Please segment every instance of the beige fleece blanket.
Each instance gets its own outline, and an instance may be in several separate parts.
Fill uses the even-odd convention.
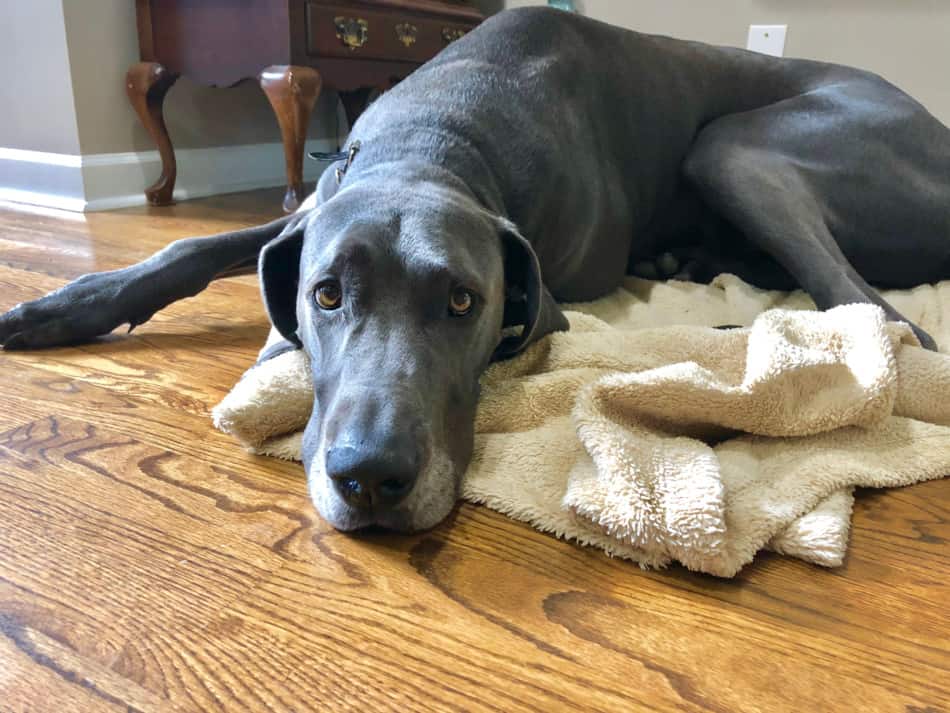
[[[569,307],[570,331],[549,336],[512,361],[493,365],[484,376],[473,460],[463,483],[463,497],[550,532],[653,567],[679,561],[692,570],[732,577],[763,547],[825,566],[840,566],[845,555],[854,487],[894,487],[945,476],[950,470],[950,356],[923,351],[906,325],[886,322],[880,308],[855,304],[818,314],[805,294],[764,292],[724,274],[709,285],[628,278],[623,289],[597,302]],[[300,434],[312,407],[306,358],[298,352],[286,354],[251,370],[214,411],[215,424],[258,453],[299,460]],[[941,345],[950,344],[950,283],[885,294],[898,309],[929,331]],[[710,326],[741,323],[751,328],[723,331]]]

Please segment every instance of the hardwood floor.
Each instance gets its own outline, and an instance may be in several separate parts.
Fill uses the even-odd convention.
[[[654,573],[551,538],[485,509],[464,505],[437,530],[416,536],[338,534],[320,520],[309,504],[301,467],[249,455],[213,428],[208,413],[251,362],[268,329],[254,278],[220,281],[203,294],[160,313],[130,336],[117,336],[93,345],[34,353],[0,353],[0,711],[335,711],[339,710],[462,711],[946,711],[950,704],[950,481],[938,481],[894,491],[859,494],[847,566],[830,572],[789,559],[765,555],[732,582],[691,574],[679,568]],[[217,232],[274,218],[281,191],[264,191],[147,209],[74,216],[0,206],[0,310],[39,295],[86,271],[116,268],[144,257],[177,237]]]

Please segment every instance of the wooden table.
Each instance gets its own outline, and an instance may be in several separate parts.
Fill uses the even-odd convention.
[[[323,87],[338,91],[350,125],[358,118],[374,89],[386,90],[482,21],[482,15],[465,0],[172,0],[136,0],[141,61],[131,66],[127,74],[127,92],[131,103],[156,144],[162,159],[162,176],[144,192],[150,205],[171,204],[176,175],[174,150],[163,119],[163,100],[181,74],[209,86],[229,87],[249,78],[257,78],[275,111],[285,151],[287,188],[283,203],[285,211],[294,211],[304,197],[302,182],[303,153],[309,116]]]

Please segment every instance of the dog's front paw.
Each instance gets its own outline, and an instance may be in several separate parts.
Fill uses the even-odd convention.
[[[39,299],[19,304],[0,316],[0,344],[5,350],[32,349],[82,342],[111,331],[125,320],[121,318],[118,306],[118,292],[124,283],[117,272],[88,274]]]

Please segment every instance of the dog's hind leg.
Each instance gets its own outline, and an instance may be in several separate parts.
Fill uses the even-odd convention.
[[[794,162],[784,157],[776,148],[756,146],[724,131],[724,135],[702,136],[684,164],[684,175],[700,193],[708,205],[739,230],[748,241],[774,258],[814,300],[820,310],[851,303],[872,303],[881,306],[890,320],[908,322],[926,348],[937,349],[934,340],[924,331],[911,323],[881,297],[857,272],[840,249],[828,226],[818,198]]]
[[[118,326],[127,323],[131,329],[147,320],[156,312],[173,302],[200,293],[214,278],[255,273],[258,254],[265,245],[284,231],[296,229],[305,215],[297,213],[264,225],[214,236],[179,240],[142,262],[123,269],[86,275],[39,299],[18,305],[0,317],[0,342],[4,349],[32,349],[81,342],[110,332]]]

